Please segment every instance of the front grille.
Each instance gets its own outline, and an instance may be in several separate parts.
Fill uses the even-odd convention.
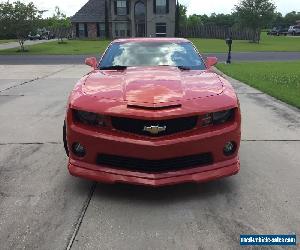
[[[209,165],[213,163],[213,159],[211,153],[203,153],[205,154],[194,155],[182,157],[168,159],[158,160],[148,160],[137,158],[124,157],[120,156],[102,154],[98,155],[97,160],[97,165],[104,165],[112,167],[117,169],[121,169],[140,172],[149,173],[160,173],[179,170],[188,169],[193,167],[200,166]]]
[[[153,137],[157,137],[175,134],[181,132],[191,130],[196,127],[198,118],[196,115],[192,117],[187,117],[165,120],[143,120],[127,118],[117,117],[111,117],[112,126],[116,129],[122,131],[140,135],[148,136]],[[157,126],[166,130],[155,134],[145,131],[145,127],[150,127],[153,126]]]

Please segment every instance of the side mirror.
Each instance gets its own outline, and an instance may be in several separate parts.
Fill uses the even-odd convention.
[[[206,64],[208,68],[210,68],[215,65],[217,64],[218,60],[216,57],[207,57]]]
[[[97,59],[94,57],[90,57],[92,58],[86,58],[85,60],[85,64],[92,67],[94,69],[98,68],[97,67]]]

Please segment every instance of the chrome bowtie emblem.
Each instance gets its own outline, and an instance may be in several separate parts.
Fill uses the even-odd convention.
[[[150,133],[156,135],[162,132],[166,131],[167,127],[165,125],[164,127],[158,126],[145,126],[143,131],[149,132]]]

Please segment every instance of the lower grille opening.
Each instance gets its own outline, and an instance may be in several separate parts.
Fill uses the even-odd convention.
[[[211,153],[203,153],[205,154],[194,155],[182,157],[168,159],[156,160],[148,160],[137,158],[124,157],[120,156],[113,155],[99,154],[97,158],[97,165],[105,165],[117,169],[129,170],[131,171],[149,173],[160,173],[180,170],[187,169],[199,166],[209,165],[213,163],[213,159]]]

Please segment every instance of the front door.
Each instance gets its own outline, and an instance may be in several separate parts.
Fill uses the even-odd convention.
[[[145,23],[137,23],[136,26],[136,37],[145,37],[146,35]]]

